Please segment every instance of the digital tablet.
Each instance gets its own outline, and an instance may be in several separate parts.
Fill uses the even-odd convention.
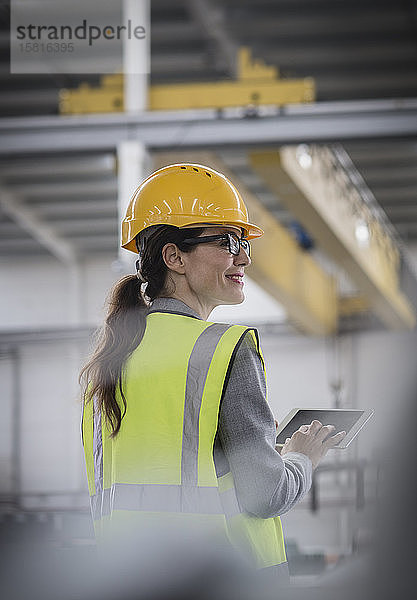
[[[336,447],[340,449],[348,447],[349,445],[373,414],[374,410],[342,409],[312,409],[294,408],[278,426],[276,444],[280,446],[284,445],[286,438],[290,438],[301,425],[309,425],[314,420],[318,420],[324,425],[335,425],[335,431],[330,435],[334,435],[341,431],[346,431],[346,435]]]

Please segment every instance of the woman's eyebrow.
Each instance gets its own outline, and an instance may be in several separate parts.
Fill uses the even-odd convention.
[[[221,233],[235,233],[236,235],[241,234],[240,230],[239,232],[235,229],[231,230],[231,228],[222,228],[221,231]]]

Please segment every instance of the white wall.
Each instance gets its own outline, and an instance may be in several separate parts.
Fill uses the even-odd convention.
[[[13,259],[13,263],[4,259],[0,260],[0,281],[4,282],[0,296],[0,331],[35,329],[66,326],[73,322],[74,304],[80,303],[80,315],[79,324],[99,324],[107,291],[118,276],[112,269],[114,259],[107,255],[104,257],[92,258],[82,263],[79,270],[79,285],[75,280],[73,271],[65,265],[52,258],[34,259]],[[74,289],[79,290],[79,299],[75,299]]]
[[[80,366],[80,356],[85,353],[85,347],[81,350],[79,342],[54,342],[19,345],[17,349],[17,355],[5,356],[0,362],[1,400],[0,453],[0,493],[13,493],[12,477],[17,475],[12,472],[12,405],[14,401],[14,388],[15,382],[12,377],[13,361],[17,361],[19,372],[20,404],[19,437],[20,435],[18,476],[21,491],[32,495],[41,494],[64,494],[85,491],[85,482],[80,433],[80,406],[77,376]],[[43,507],[49,503],[39,496],[34,503]],[[63,504],[68,506],[68,498],[62,498]]]

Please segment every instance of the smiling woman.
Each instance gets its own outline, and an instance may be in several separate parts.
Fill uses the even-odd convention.
[[[201,165],[182,164],[165,166],[145,180],[134,193],[122,225],[122,247],[139,254],[136,274],[123,278],[113,289],[108,313],[97,348],[82,372],[84,387],[83,438],[92,511],[97,538],[123,534],[138,541],[142,530],[176,531],[183,538],[185,530],[199,531],[242,553],[255,568],[270,568],[282,578],[286,571],[286,557],[279,515],[289,510],[310,489],[312,470],[309,444],[317,450],[328,431],[317,441],[321,424],[305,428],[295,442],[287,443],[284,457],[275,450],[275,422],[267,403],[264,364],[256,329],[207,321],[211,311],[220,304],[240,304],[244,299],[244,271],[251,261],[249,241],[263,234],[260,228],[249,222],[246,207],[236,187],[220,173]]]
[[[250,259],[243,246],[239,246],[241,233],[238,228],[228,226],[218,227],[214,226],[209,228],[205,228],[200,236],[193,238],[188,238],[182,242],[182,246],[190,246],[195,248],[192,252],[182,253],[175,244],[167,244],[162,250],[162,255],[169,270],[169,277],[175,289],[170,296],[181,300],[200,315],[205,321],[215,307],[222,304],[238,304],[244,301],[243,286],[244,268],[250,264]],[[237,237],[237,254],[231,252],[230,238]]]

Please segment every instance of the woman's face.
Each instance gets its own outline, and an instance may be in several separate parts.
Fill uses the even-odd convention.
[[[203,307],[210,311],[216,306],[224,304],[238,304],[244,301],[243,286],[244,270],[251,262],[245,251],[241,247],[239,255],[232,255],[229,251],[228,242],[224,240],[198,244],[190,253],[184,253],[183,258],[185,265],[185,274],[190,291]],[[239,238],[243,236],[240,228],[232,226],[207,227],[199,237],[216,235],[228,232],[237,234]]]

